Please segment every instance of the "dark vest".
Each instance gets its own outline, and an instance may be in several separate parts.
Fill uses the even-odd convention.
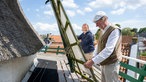
[[[120,54],[121,56],[121,36],[120,36],[117,42],[113,52],[109,57],[100,63],[100,65],[106,65],[111,64],[116,62],[116,61],[121,59],[120,56],[121,58]],[[114,29],[119,29],[114,27],[115,26],[110,26],[107,30],[103,35],[99,37],[98,48],[97,53],[99,53],[104,49],[107,42],[108,37],[110,34]],[[121,31],[119,28],[120,32],[121,32]]]

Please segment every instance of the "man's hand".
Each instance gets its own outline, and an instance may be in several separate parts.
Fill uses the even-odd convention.
[[[78,40],[80,42],[83,40]]]
[[[92,65],[95,63],[91,60],[88,60],[88,61],[84,63],[84,65],[85,67],[90,69],[91,67],[92,69]]]

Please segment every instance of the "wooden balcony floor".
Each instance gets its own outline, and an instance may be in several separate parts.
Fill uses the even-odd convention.
[[[78,75],[74,73],[71,73],[68,62],[67,63],[67,59],[65,55],[61,54],[56,55],[55,53],[49,53],[43,54],[45,53],[41,53],[37,54],[37,56],[34,62],[34,63],[38,62],[36,67],[34,68],[33,66],[33,71],[31,68],[30,70],[32,71],[29,71],[31,75],[30,74],[28,80],[24,80],[24,78],[22,82],[26,82],[24,81],[31,82],[87,82],[87,81],[83,79]],[[54,69],[53,71],[51,70]],[[57,76],[56,74],[57,71]],[[36,60],[37,58],[37,62]],[[56,69],[56,73],[55,71]]]

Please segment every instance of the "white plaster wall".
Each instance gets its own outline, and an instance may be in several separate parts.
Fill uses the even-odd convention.
[[[31,55],[31,56],[22,57],[20,58],[16,58],[11,60],[0,62],[0,82],[21,82],[21,81],[25,75],[27,71],[28,71],[32,64],[35,57],[35,55]]]

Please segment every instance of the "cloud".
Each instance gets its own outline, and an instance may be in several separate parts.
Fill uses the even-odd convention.
[[[45,34],[49,33],[58,34],[59,30],[58,32],[58,27],[56,23],[52,24],[45,23],[39,22],[35,24],[33,24],[35,30],[40,34]]]
[[[76,12],[79,14],[84,15],[85,14],[82,10],[78,9],[77,10]]]
[[[75,33],[79,35],[80,34],[82,33],[81,28],[82,27],[77,24],[73,23],[72,26],[74,30]]]
[[[90,1],[88,5],[93,8],[99,8],[107,6],[112,4],[114,0],[92,0],[91,3]]]
[[[115,14],[120,15],[124,13],[126,9],[124,8],[122,8],[117,10],[111,11],[111,14]]]
[[[85,10],[83,11],[87,12],[91,12],[93,10],[89,7],[87,7],[83,9]]]
[[[91,9],[101,8],[105,8],[103,9],[110,8],[112,8],[110,9],[115,11],[112,11],[112,14],[118,14],[118,15],[122,14],[127,11],[130,10],[135,10],[141,7],[145,7],[146,9],[145,4],[146,6],[146,0],[92,0],[91,3],[90,1],[88,5],[91,7],[93,8]]]
[[[114,9],[118,9],[119,7],[123,7],[122,8],[126,6],[126,2],[122,1],[118,3],[113,6]]]
[[[74,29],[79,30],[81,30],[81,26],[78,25],[74,23],[75,24],[72,24]]]
[[[45,23],[39,22],[35,24],[33,24],[35,30],[40,34],[44,34],[51,33],[55,35],[59,35],[60,33],[59,32],[58,25],[56,23],[52,24]],[[74,23],[73,22],[72,26],[74,30],[74,31],[76,34],[80,34],[82,31],[81,30],[81,26],[78,25]]]
[[[50,16],[54,15],[52,10],[48,11],[44,11],[45,16],[46,15],[50,15]]]
[[[75,12],[70,10],[66,10],[67,15],[71,17],[74,17],[75,16]]]
[[[92,12],[93,11],[90,7],[86,7],[83,9],[78,9],[77,8],[76,13],[81,15],[85,15],[86,12]]]
[[[39,12],[39,9],[36,9],[36,12]]]
[[[145,7],[146,3],[146,1],[144,0],[131,0],[133,1],[129,1],[125,2],[128,3],[126,5],[128,9],[133,9],[133,10],[141,7]]]
[[[134,20],[130,19],[132,20],[128,20],[117,22],[114,23],[116,24],[120,24],[122,28],[128,27],[135,28],[141,28],[146,27],[146,25],[145,21],[141,20],[132,19]]]
[[[41,6],[42,9],[49,10],[51,9],[52,11],[52,8],[50,4],[48,4],[44,6]]]
[[[146,5],[146,1],[144,0],[92,0],[91,3],[90,1],[88,5],[91,7],[96,8],[103,7],[112,6],[113,8],[117,7],[116,8],[120,7],[124,7],[127,6],[128,8],[128,6],[132,7],[136,7],[137,8],[143,6],[145,6]]]
[[[64,7],[69,8],[78,8],[77,4],[73,1],[75,0],[63,0],[62,3]]]
[[[56,30],[57,26],[57,24],[52,24],[37,22],[39,23],[37,23],[33,26],[36,26],[34,27],[39,29],[42,30]]]

